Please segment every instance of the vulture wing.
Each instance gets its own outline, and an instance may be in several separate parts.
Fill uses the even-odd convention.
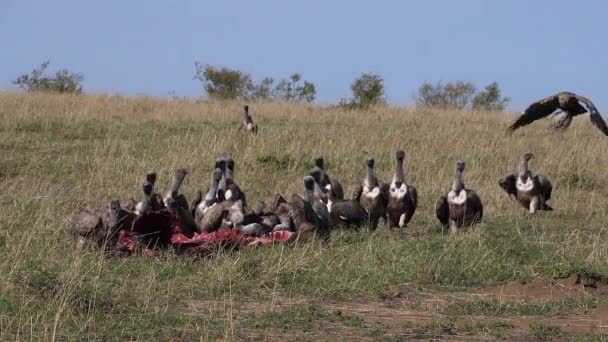
[[[601,115],[595,106],[590,100],[586,98],[581,96],[576,96],[580,103],[581,102],[588,108],[590,115],[590,119],[593,125],[595,126],[606,135],[608,135],[608,127]]]
[[[499,180],[499,186],[510,196],[517,196],[516,181],[516,176],[512,174],[506,176]]]
[[[436,213],[437,218],[443,226],[448,227],[449,225],[449,208],[446,195],[441,195],[443,196],[440,196],[435,205]]]
[[[554,95],[543,99],[536,102],[530,105],[516,121],[509,127],[509,131],[513,131],[520,127],[527,125],[537,120],[545,117],[549,115],[559,108],[559,104],[558,97]]]
[[[481,199],[478,194],[474,191],[471,190],[467,190],[467,207],[468,205],[472,209],[475,214],[475,222],[480,222],[483,217],[483,207]]]

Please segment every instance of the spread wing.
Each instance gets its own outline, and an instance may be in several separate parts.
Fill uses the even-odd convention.
[[[446,196],[442,195],[443,196],[440,196],[436,203],[435,207],[436,213],[437,218],[443,226],[447,227],[449,224],[449,208]]]
[[[606,135],[608,135],[608,127],[601,115],[593,103],[588,99],[582,96],[577,96],[578,101],[583,103],[587,108],[590,114],[590,119],[593,125],[595,126]]]
[[[554,95],[543,99],[536,102],[532,103],[514,123],[508,128],[511,132],[515,130],[520,127],[527,125],[537,120],[548,116],[556,110],[558,109],[559,105],[558,97]]]

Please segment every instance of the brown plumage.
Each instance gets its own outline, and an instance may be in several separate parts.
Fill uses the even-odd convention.
[[[379,222],[379,219],[385,217],[388,198],[389,187],[388,184],[381,184],[378,180],[374,172],[374,166],[375,162],[373,158],[369,157],[365,161],[367,172],[366,178],[362,182],[361,194],[356,196],[360,198],[360,202],[362,206],[369,215],[368,228],[371,230],[375,230]]]
[[[338,200],[344,199],[344,194],[342,186],[340,182],[335,179],[330,177],[327,173],[325,169],[324,158],[320,156],[314,159],[315,166],[313,169],[317,168],[321,170],[321,175],[319,179],[319,183],[322,189],[326,192],[333,192],[332,196]],[[311,171],[311,177],[312,175],[312,169]]]
[[[330,226],[332,229],[340,226],[351,228],[352,226],[357,227],[367,224],[369,220],[369,217],[367,213],[360,203],[360,196],[362,192],[361,185],[355,185],[352,192],[353,194],[350,200],[342,200],[336,199],[334,194],[330,191],[329,196],[328,209],[330,217]]]
[[[481,199],[475,191],[465,188],[463,180],[463,174],[465,167],[465,163],[461,161],[457,161],[454,181],[450,190],[447,194],[440,196],[436,204],[436,215],[438,219],[444,227],[449,228],[452,233],[455,233],[459,227],[470,226],[481,221],[483,217],[483,207]]]
[[[399,149],[396,153],[395,162],[395,172],[391,183],[389,189],[387,208],[387,215],[389,227],[405,227],[411,220],[416,210],[418,198],[417,189],[413,186],[405,183],[403,168],[403,163],[405,156],[405,152]]]
[[[186,176],[189,172],[184,168],[180,168],[175,171],[172,181],[171,185],[170,190],[166,192],[163,198],[163,202],[165,207],[169,207],[168,202],[169,198],[172,198],[180,206],[187,211],[189,211],[189,205],[184,195],[180,193],[180,189]]]
[[[521,206],[527,209],[532,214],[539,210],[550,211],[554,209],[546,203],[551,199],[552,191],[552,184],[544,175],[536,175],[531,172],[528,165],[530,160],[534,158],[533,153],[527,152],[522,156],[517,173],[510,174],[504,177],[499,180],[499,185],[510,197],[513,196]]]
[[[564,112],[553,125],[553,128],[557,130],[564,130],[568,128],[573,118],[574,117],[589,112],[591,123],[606,135],[608,135],[608,127],[594,104],[588,99],[582,96],[569,92],[561,92],[545,98],[531,104],[513,124],[508,128],[511,132],[521,127],[529,124],[535,121],[548,116],[559,109]],[[583,103],[587,108],[582,105]]]

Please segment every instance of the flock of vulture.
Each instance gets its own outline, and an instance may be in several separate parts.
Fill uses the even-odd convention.
[[[184,169],[176,170],[169,190],[162,194],[155,191],[157,175],[154,171],[146,172],[140,201],[128,200],[123,207],[117,199],[93,209],[84,209],[76,215],[70,228],[71,234],[80,244],[91,241],[104,248],[121,254],[130,253],[142,248],[147,249],[171,245],[180,247],[207,244],[222,244],[228,239],[232,241],[263,242],[288,241],[313,237],[327,238],[334,228],[362,227],[375,231],[381,219],[390,228],[406,226],[414,216],[418,203],[417,189],[405,180],[403,167],[405,152],[399,149],[395,154],[395,169],[390,183],[381,182],[375,174],[374,159],[369,156],[365,161],[366,174],[360,183],[354,186],[349,199],[345,198],[342,184],[327,173],[323,157],[315,157],[313,169],[303,179],[302,192],[286,198],[276,193],[268,204],[260,201],[250,206],[244,193],[235,179],[235,161],[229,157],[216,160],[208,188],[204,191],[198,191],[190,204],[180,189],[188,171]],[[480,222],[483,217],[483,205],[479,194],[465,186],[463,178],[466,163],[457,160],[451,189],[437,200],[435,207],[437,220],[452,233]],[[546,203],[551,199],[552,185],[547,178],[530,170],[529,164],[534,155],[528,152],[521,157],[517,171],[500,179],[497,184],[531,214],[539,210],[554,210]],[[559,130],[567,128],[574,117],[587,111],[580,103],[585,104],[590,113],[593,124],[608,135],[608,129],[594,105],[585,98],[566,91],[532,104],[510,127],[511,131],[560,109],[564,112],[554,127]],[[245,105],[245,118],[240,128],[255,134],[258,129]]]

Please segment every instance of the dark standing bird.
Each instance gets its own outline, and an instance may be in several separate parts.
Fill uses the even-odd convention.
[[[361,195],[356,194],[357,197],[360,197],[360,202],[363,208],[365,209],[369,216],[368,226],[370,230],[376,230],[380,217],[385,217],[387,201],[388,185],[379,182],[374,172],[374,166],[375,162],[373,158],[369,157],[366,160],[367,175],[362,184],[362,191]]]
[[[389,187],[389,195],[388,199],[387,212],[389,227],[405,227],[409,222],[413,216],[416,210],[418,197],[416,188],[414,186],[406,184],[404,179],[403,164],[405,153],[401,150],[397,150],[396,155],[395,172],[391,183]]]
[[[546,203],[551,199],[552,189],[552,185],[548,179],[542,175],[534,175],[529,169],[529,161],[535,157],[532,153],[528,152],[522,156],[519,166],[517,174],[511,174],[506,176],[499,180],[499,186],[508,194],[515,197],[522,207],[528,209],[529,213],[533,214],[538,210],[544,210],[549,211],[554,210]]]
[[[537,120],[548,116],[560,108],[564,113],[559,116],[557,121],[553,123],[553,128],[557,130],[564,130],[568,128],[571,123],[572,119],[576,116],[589,112],[591,123],[608,136],[608,127],[594,104],[588,99],[570,92],[561,92],[557,94],[540,100],[530,105],[514,123],[509,127],[509,131],[513,131],[521,127],[529,124]],[[586,109],[581,103],[587,107]]]
[[[150,197],[148,205],[149,205],[149,210],[156,211],[161,210],[164,204],[162,200],[158,194],[152,193]],[[157,178],[157,173],[151,169],[150,171],[146,172],[145,181],[146,184],[149,184],[150,187],[154,188],[155,183]],[[142,202],[138,202],[135,207],[135,214],[140,215],[143,213],[142,208],[143,204]]]
[[[239,126],[239,130],[243,129],[248,132],[255,134],[257,134],[258,130],[258,128],[257,124],[253,122],[251,115],[249,113],[249,106],[245,104],[244,109],[244,120]]]
[[[352,198],[349,200],[339,200],[335,198],[333,192],[328,192],[329,200],[327,205],[330,217],[330,226],[332,229],[341,225],[349,227],[352,226],[358,227],[368,223],[369,217],[367,213],[360,203],[360,197],[362,192],[361,185],[355,185],[352,192]]]
[[[320,185],[322,189],[327,192],[333,192],[333,196],[338,200],[344,200],[344,194],[342,186],[340,182],[332,178],[330,178],[325,169],[324,161],[324,157],[317,157],[314,159],[315,167],[320,169],[321,171]]]
[[[481,221],[483,214],[483,206],[480,197],[472,190],[465,188],[463,180],[463,174],[466,164],[462,161],[457,161],[455,175],[451,189],[446,195],[442,195],[438,200],[436,204],[436,216],[445,228],[449,227],[451,233],[456,233],[458,228],[464,226],[470,226]]]
[[[170,190],[165,193],[163,200],[165,207],[169,207],[168,202],[171,197],[175,201],[186,210],[189,210],[189,206],[185,197],[183,194],[179,193],[179,190],[185,178],[188,173],[186,169],[180,168],[175,171],[174,177],[173,177]]]

